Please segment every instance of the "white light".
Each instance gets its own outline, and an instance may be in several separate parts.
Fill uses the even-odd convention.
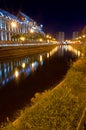
[[[49,53],[47,53],[47,58],[49,58]]]
[[[43,61],[42,55],[40,55],[40,62]]]
[[[15,74],[16,79],[19,75],[19,73],[16,69]]]
[[[25,63],[22,63],[22,68],[25,68]]]
[[[13,28],[16,28],[16,23],[14,22],[12,22],[11,25]]]
[[[84,38],[85,38],[85,35],[81,36]]]
[[[40,37],[39,41],[42,42],[43,41]]]
[[[21,42],[22,41],[25,41],[25,37],[20,37]]]
[[[30,33],[33,33],[35,31],[32,29],[31,28]]]

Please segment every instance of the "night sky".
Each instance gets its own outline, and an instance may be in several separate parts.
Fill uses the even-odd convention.
[[[60,31],[64,31],[66,33],[66,37],[69,38],[71,37],[73,31],[78,31],[83,28],[86,24],[86,2],[82,0],[63,0],[0,0],[0,8],[10,12],[16,15],[20,10],[36,21],[40,24],[43,24],[45,33],[55,34]]]

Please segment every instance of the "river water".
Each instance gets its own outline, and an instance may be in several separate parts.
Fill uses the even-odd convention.
[[[80,52],[74,49],[70,46],[65,45],[63,46],[58,46],[49,52],[44,53],[31,56],[23,57],[20,58],[15,60],[14,59],[12,60],[0,62],[0,123],[1,123],[7,120],[7,117],[9,117],[9,120],[13,120],[15,118],[13,115],[15,112],[21,109],[30,103],[30,99],[33,97],[36,92],[43,92],[44,90],[51,89],[51,88],[56,86],[65,76],[66,73],[70,66],[70,64],[78,58],[79,55],[80,57]]]

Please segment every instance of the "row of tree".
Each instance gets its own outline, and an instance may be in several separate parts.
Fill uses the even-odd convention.
[[[46,36],[46,35],[39,32],[40,33],[35,32],[34,33],[30,33],[26,34],[27,33],[21,34],[16,34],[16,33],[12,35],[11,39],[13,40],[11,41],[24,41],[22,42],[29,41],[41,41],[39,42],[46,41],[46,42],[50,39],[52,39],[47,37]]]

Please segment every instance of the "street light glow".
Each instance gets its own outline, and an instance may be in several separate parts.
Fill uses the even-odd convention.
[[[49,35],[46,35],[47,38],[49,38]]]
[[[85,35],[81,36],[84,38],[85,38]]]
[[[16,69],[15,74],[16,79],[19,75],[19,73]]]
[[[35,31],[32,29],[30,29],[30,33],[33,33]]]
[[[25,63],[22,63],[22,68],[25,68]]]
[[[15,22],[11,22],[11,26],[14,28],[16,28],[16,26],[17,26]]]
[[[41,42],[44,40],[41,38],[38,40]]]
[[[25,37],[20,37],[21,42],[22,41],[25,41]]]

